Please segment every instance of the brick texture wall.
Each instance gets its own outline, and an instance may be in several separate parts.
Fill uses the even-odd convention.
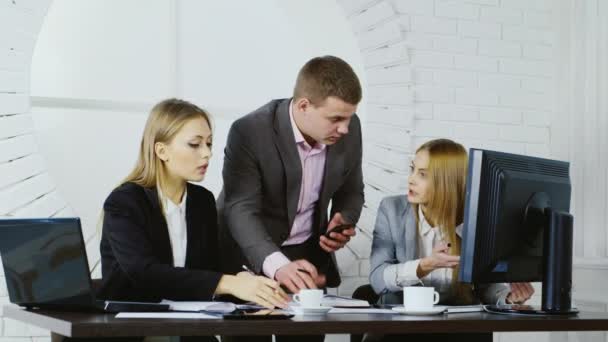
[[[360,233],[338,256],[344,280],[339,292],[349,294],[358,286],[368,282],[370,245],[377,208],[383,196],[405,192],[409,163],[417,146],[430,139],[441,137],[452,138],[466,146],[539,156],[549,156],[551,115],[554,111],[555,62],[554,57],[553,3],[549,0],[339,0],[357,36],[365,63],[368,86],[364,95],[368,98],[367,119],[364,128],[364,174],[366,201],[359,227]]]

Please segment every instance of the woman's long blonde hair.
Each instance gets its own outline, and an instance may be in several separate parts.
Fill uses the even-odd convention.
[[[427,142],[420,146],[416,152],[427,151],[429,155],[428,173],[430,178],[430,187],[428,195],[428,201],[425,205],[425,217],[439,229],[447,243],[451,244],[450,251],[452,255],[460,255],[461,247],[461,240],[456,234],[456,227],[463,223],[467,166],[468,161],[466,149],[460,144],[448,139],[435,139]],[[458,267],[453,272],[452,282],[456,301],[469,302],[473,301],[472,287],[468,285],[457,283]],[[414,205],[417,223],[420,223],[418,204]]]
[[[166,175],[163,163],[158,157],[155,152],[155,146],[156,142],[170,143],[175,136],[189,120],[203,117],[211,129],[210,116],[206,111],[187,101],[173,98],[159,102],[153,107],[148,117],[141,140],[137,162],[132,170],[117,186],[120,186],[128,182],[132,182],[146,188],[154,188],[162,185]],[[101,238],[104,214],[102,209],[97,226],[98,237]],[[163,204],[159,197],[159,206],[163,209]]]
[[[159,142],[166,143],[170,143],[175,136],[189,120],[200,118],[204,118],[211,130],[211,124],[209,115],[206,111],[187,101],[173,98],[162,101],[154,106],[151,111],[146,123],[140,145],[138,158],[135,166],[132,170],[120,184],[121,185],[128,182],[132,182],[146,188],[161,186],[166,175],[162,160],[155,154],[155,144]]]

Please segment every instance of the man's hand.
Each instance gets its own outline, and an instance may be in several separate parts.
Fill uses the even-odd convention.
[[[329,253],[334,252],[339,249],[345,246],[349,242],[351,237],[356,235],[355,227],[351,227],[340,232],[333,232],[329,233],[330,239],[323,235],[320,238],[320,247],[324,250]],[[348,223],[343,219],[342,215],[338,211],[333,217],[329,223],[327,229],[328,232],[332,230],[335,227],[344,224]]]
[[[320,284],[316,283],[324,280],[325,276],[319,276],[316,267],[309,262],[303,259],[293,261],[277,270],[275,274],[275,278],[280,284],[285,286],[292,293],[298,293],[302,289],[316,289]]]
[[[506,301],[507,304],[522,304],[529,299],[534,294],[534,289],[530,283],[510,283],[511,291],[507,296]]]

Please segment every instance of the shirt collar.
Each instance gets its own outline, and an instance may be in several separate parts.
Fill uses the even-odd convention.
[[[431,227],[427,220],[426,219],[422,211],[421,206],[419,206],[419,213],[418,211],[420,222],[420,235],[425,236],[435,227]],[[455,229],[457,237],[458,236],[462,238],[462,236],[463,224],[459,224]]]
[[[163,204],[166,215],[169,216],[175,213],[175,212],[184,213],[186,205],[187,194],[187,190],[185,190],[181,201],[179,205],[177,205],[174,203],[164,195],[160,189],[160,187],[158,187],[158,191],[159,197],[160,197]]]
[[[326,147],[326,144],[316,143],[314,147],[311,147],[305,139],[297,126],[295,122],[295,117],[294,119],[292,104],[293,106],[293,100],[291,100],[289,106],[289,112],[290,120],[295,139],[297,145],[302,145],[308,149],[316,149],[320,151],[324,150]]]

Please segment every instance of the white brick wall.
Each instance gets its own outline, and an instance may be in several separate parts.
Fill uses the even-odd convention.
[[[367,77],[372,85],[365,93],[371,105],[368,109],[368,121],[364,128],[364,174],[366,203],[358,226],[364,231],[339,258],[345,281],[339,292],[348,294],[359,284],[368,283],[369,262],[364,254],[369,248],[375,217],[380,200],[387,195],[404,192],[410,159],[417,146],[431,138],[446,137],[455,139],[467,146],[542,156],[549,156],[550,119],[554,109],[554,40],[552,22],[553,2],[549,0],[384,0],[358,4],[370,9],[350,16],[366,60]],[[387,69],[377,70],[376,65],[390,65]],[[394,16],[387,13],[388,7],[394,11]],[[367,31],[359,31],[364,25]]]
[[[405,192],[408,163],[416,146],[431,138],[446,137],[457,139],[468,147],[477,147],[545,156],[549,153],[550,120],[553,110],[554,61],[552,19],[553,1],[545,0],[339,0],[353,24],[353,30],[357,35],[371,85],[365,92],[369,105],[369,119],[365,127],[365,156],[364,167],[367,201],[358,225],[362,230],[349,246],[337,255],[344,281],[339,291],[348,295],[358,286],[368,282],[369,266],[367,258],[378,204],[383,196]],[[26,93],[28,56],[31,51],[24,49],[0,58],[0,63],[6,67],[0,79],[0,92]],[[47,332],[7,319],[0,319],[0,341],[48,341]],[[0,27],[28,25],[28,32],[41,22],[41,17],[18,20],[9,16],[7,21],[0,20]],[[5,291],[0,288],[0,306],[8,302]],[[47,1],[42,1],[39,7],[46,9]],[[27,42],[31,49],[34,42]]]

